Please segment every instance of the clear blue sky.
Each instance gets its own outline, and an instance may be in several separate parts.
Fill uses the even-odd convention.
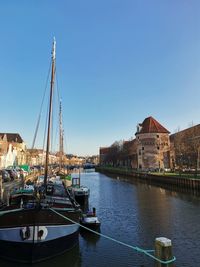
[[[58,82],[63,102],[63,112],[67,153],[82,155],[98,154],[99,146],[110,146],[114,141],[122,139],[126,140],[134,136],[137,122],[142,122],[147,116],[152,116],[173,133],[176,128],[185,129],[192,122],[196,124],[200,123],[200,15],[200,1],[176,0],[161,1],[157,0],[122,0],[78,0],[74,1],[66,0],[2,0],[0,4],[0,85],[1,98],[0,113],[0,132],[18,132],[30,148],[32,142],[49,66],[52,41],[54,35],[57,41],[57,66]],[[42,146],[43,138],[43,131],[41,127],[37,141],[37,147]]]

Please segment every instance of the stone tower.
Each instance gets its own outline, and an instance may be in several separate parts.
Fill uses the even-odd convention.
[[[169,131],[165,128],[157,121],[152,117],[148,117],[140,124],[138,124],[137,129],[136,135],[137,143],[138,168],[144,170],[158,170],[163,169],[170,168],[170,148]]]

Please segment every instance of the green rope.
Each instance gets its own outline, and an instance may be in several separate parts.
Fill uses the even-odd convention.
[[[159,259],[150,253],[154,252],[154,250],[147,250],[140,248],[139,247],[130,245],[120,241],[108,236],[101,233],[97,232],[82,225],[61,214],[55,210],[50,208],[50,210],[71,222],[78,225],[83,228],[93,233],[110,240],[114,242],[132,249],[137,251],[138,252],[143,253],[148,256],[157,261],[163,264],[169,264],[175,261],[176,259],[175,255],[171,260],[164,261]]]

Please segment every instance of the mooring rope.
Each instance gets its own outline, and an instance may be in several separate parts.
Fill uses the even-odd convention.
[[[139,247],[130,245],[123,242],[115,239],[104,234],[97,232],[82,225],[81,224],[74,221],[58,212],[54,209],[51,208],[49,209],[58,215],[71,222],[78,225],[83,228],[93,233],[105,238],[114,242],[132,249],[138,252],[142,253],[159,262],[166,265],[171,263],[175,261],[176,259],[175,255],[171,260],[169,260],[165,261],[158,258],[151,254],[152,253],[156,251],[154,250],[147,250],[140,248]]]

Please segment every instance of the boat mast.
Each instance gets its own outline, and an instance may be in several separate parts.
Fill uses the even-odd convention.
[[[59,157],[60,155],[59,162],[59,170],[61,171],[62,166],[63,162],[63,152],[64,154],[63,145],[63,133],[62,118],[62,110],[61,99],[60,102],[59,117],[59,129],[60,133],[59,134]]]
[[[56,48],[56,44],[55,37],[53,41],[52,56],[52,60],[51,75],[50,92],[49,110],[48,119],[48,130],[47,135],[46,152],[46,157],[45,168],[44,181],[45,189],[46,191],[47,179],[48,173],[49,157],[50,139],[51,123],[52,113],[52,109],[53,91],[54,87],[55,69],[55,62]]]

